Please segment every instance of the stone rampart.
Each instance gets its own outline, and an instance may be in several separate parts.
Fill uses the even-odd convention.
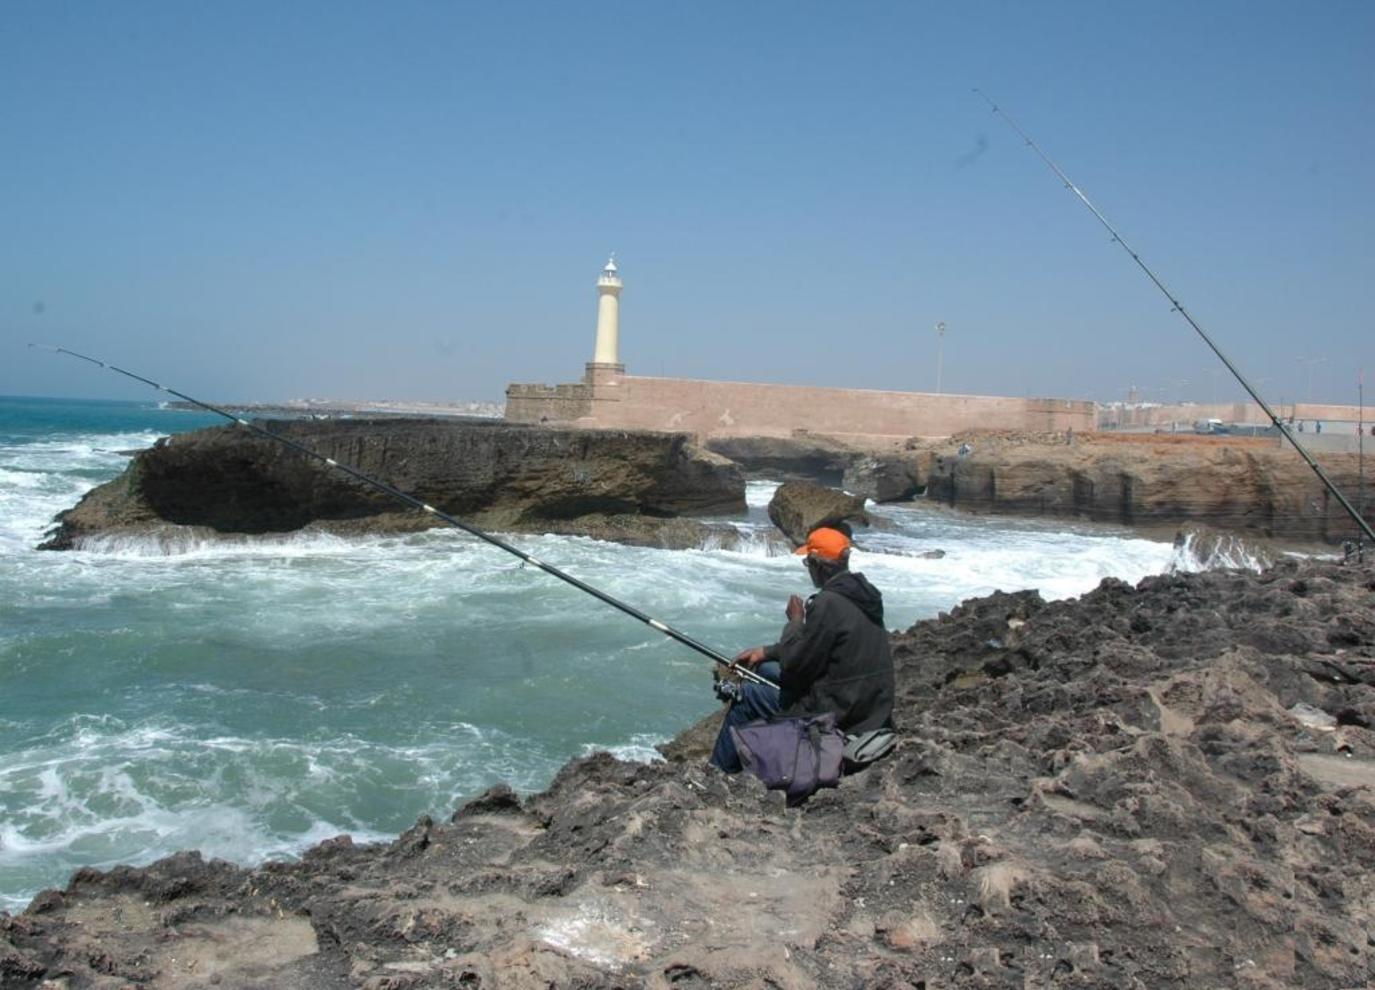
[[[505,417],[508,421],[522,423],[554,422],[569,423],[590,415],[593,395],[592,386],[582,383],[551,385],[536,384],[510,384],[506,391]]]
[[[584,427],[687,431],[702,437],[753,436],[791,436],[800,431],[834,435],[942,437],[970,429],[1033,431],[1092,431],[1095,426],[1095,404],[1089,401],[1041,398],[1020,398],[832,388],[615,375],[600,377],[594,385],[554,386],[511,385],[507,390],[507,419],[519,422],[568,422]],[[588,396],[588,411],[581,414],[577,403],[561,399],[559,389],[582,389]]]

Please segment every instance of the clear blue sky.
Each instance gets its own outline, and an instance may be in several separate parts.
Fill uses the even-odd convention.
[[[1272,398],[1329,400],[1353,402],[1356,367],[1375,371],[1375,7],[1370,2],[938,3],[55,3],[8,0],[0,15],[0,394],[146,397],[105,372],[24,347],[32,339],[90,351],[206,398],[499,398],[507,381],[574,381],[593,350],[596,274],[613,248],[623,268],[622,357],[632,373],[905,389],[934,386],[935,321],[946,321],[946,390],[1117,398],[1134,382],[1154,398],[1236,396],[1203,346],[1052,175],[970,90],[986,89],[1050,152]]]

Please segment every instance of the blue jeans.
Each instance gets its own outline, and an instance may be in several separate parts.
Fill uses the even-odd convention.
[[[741,682],[740,696],[727,711],[709,762],[714,766],[728,773],[738,773],[743,767],[733,739],[729,733],[730,728],[777,715],[780,709],[778,689],[746,680]],[[754,668],[758,674],[776,683],[780,680],[781,665],[775,661],[767,661]]]

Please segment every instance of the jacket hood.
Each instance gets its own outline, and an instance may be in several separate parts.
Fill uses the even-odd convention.
[[[846,571],[836,576],[826,583],[824,590],[834,592],[847,598],[856,604],[867,618],[879,626],[883,626],[883,605],[881,592],[876,588],[860,573]]]

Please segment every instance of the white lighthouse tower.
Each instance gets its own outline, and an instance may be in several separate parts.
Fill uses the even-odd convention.
[[[597,283],[598,297],[598,314],[593,361],[588,365],[589,379],[605,379],[625,372],[619,358],[619,296],[623,286],[613,254],[602,271]]]

